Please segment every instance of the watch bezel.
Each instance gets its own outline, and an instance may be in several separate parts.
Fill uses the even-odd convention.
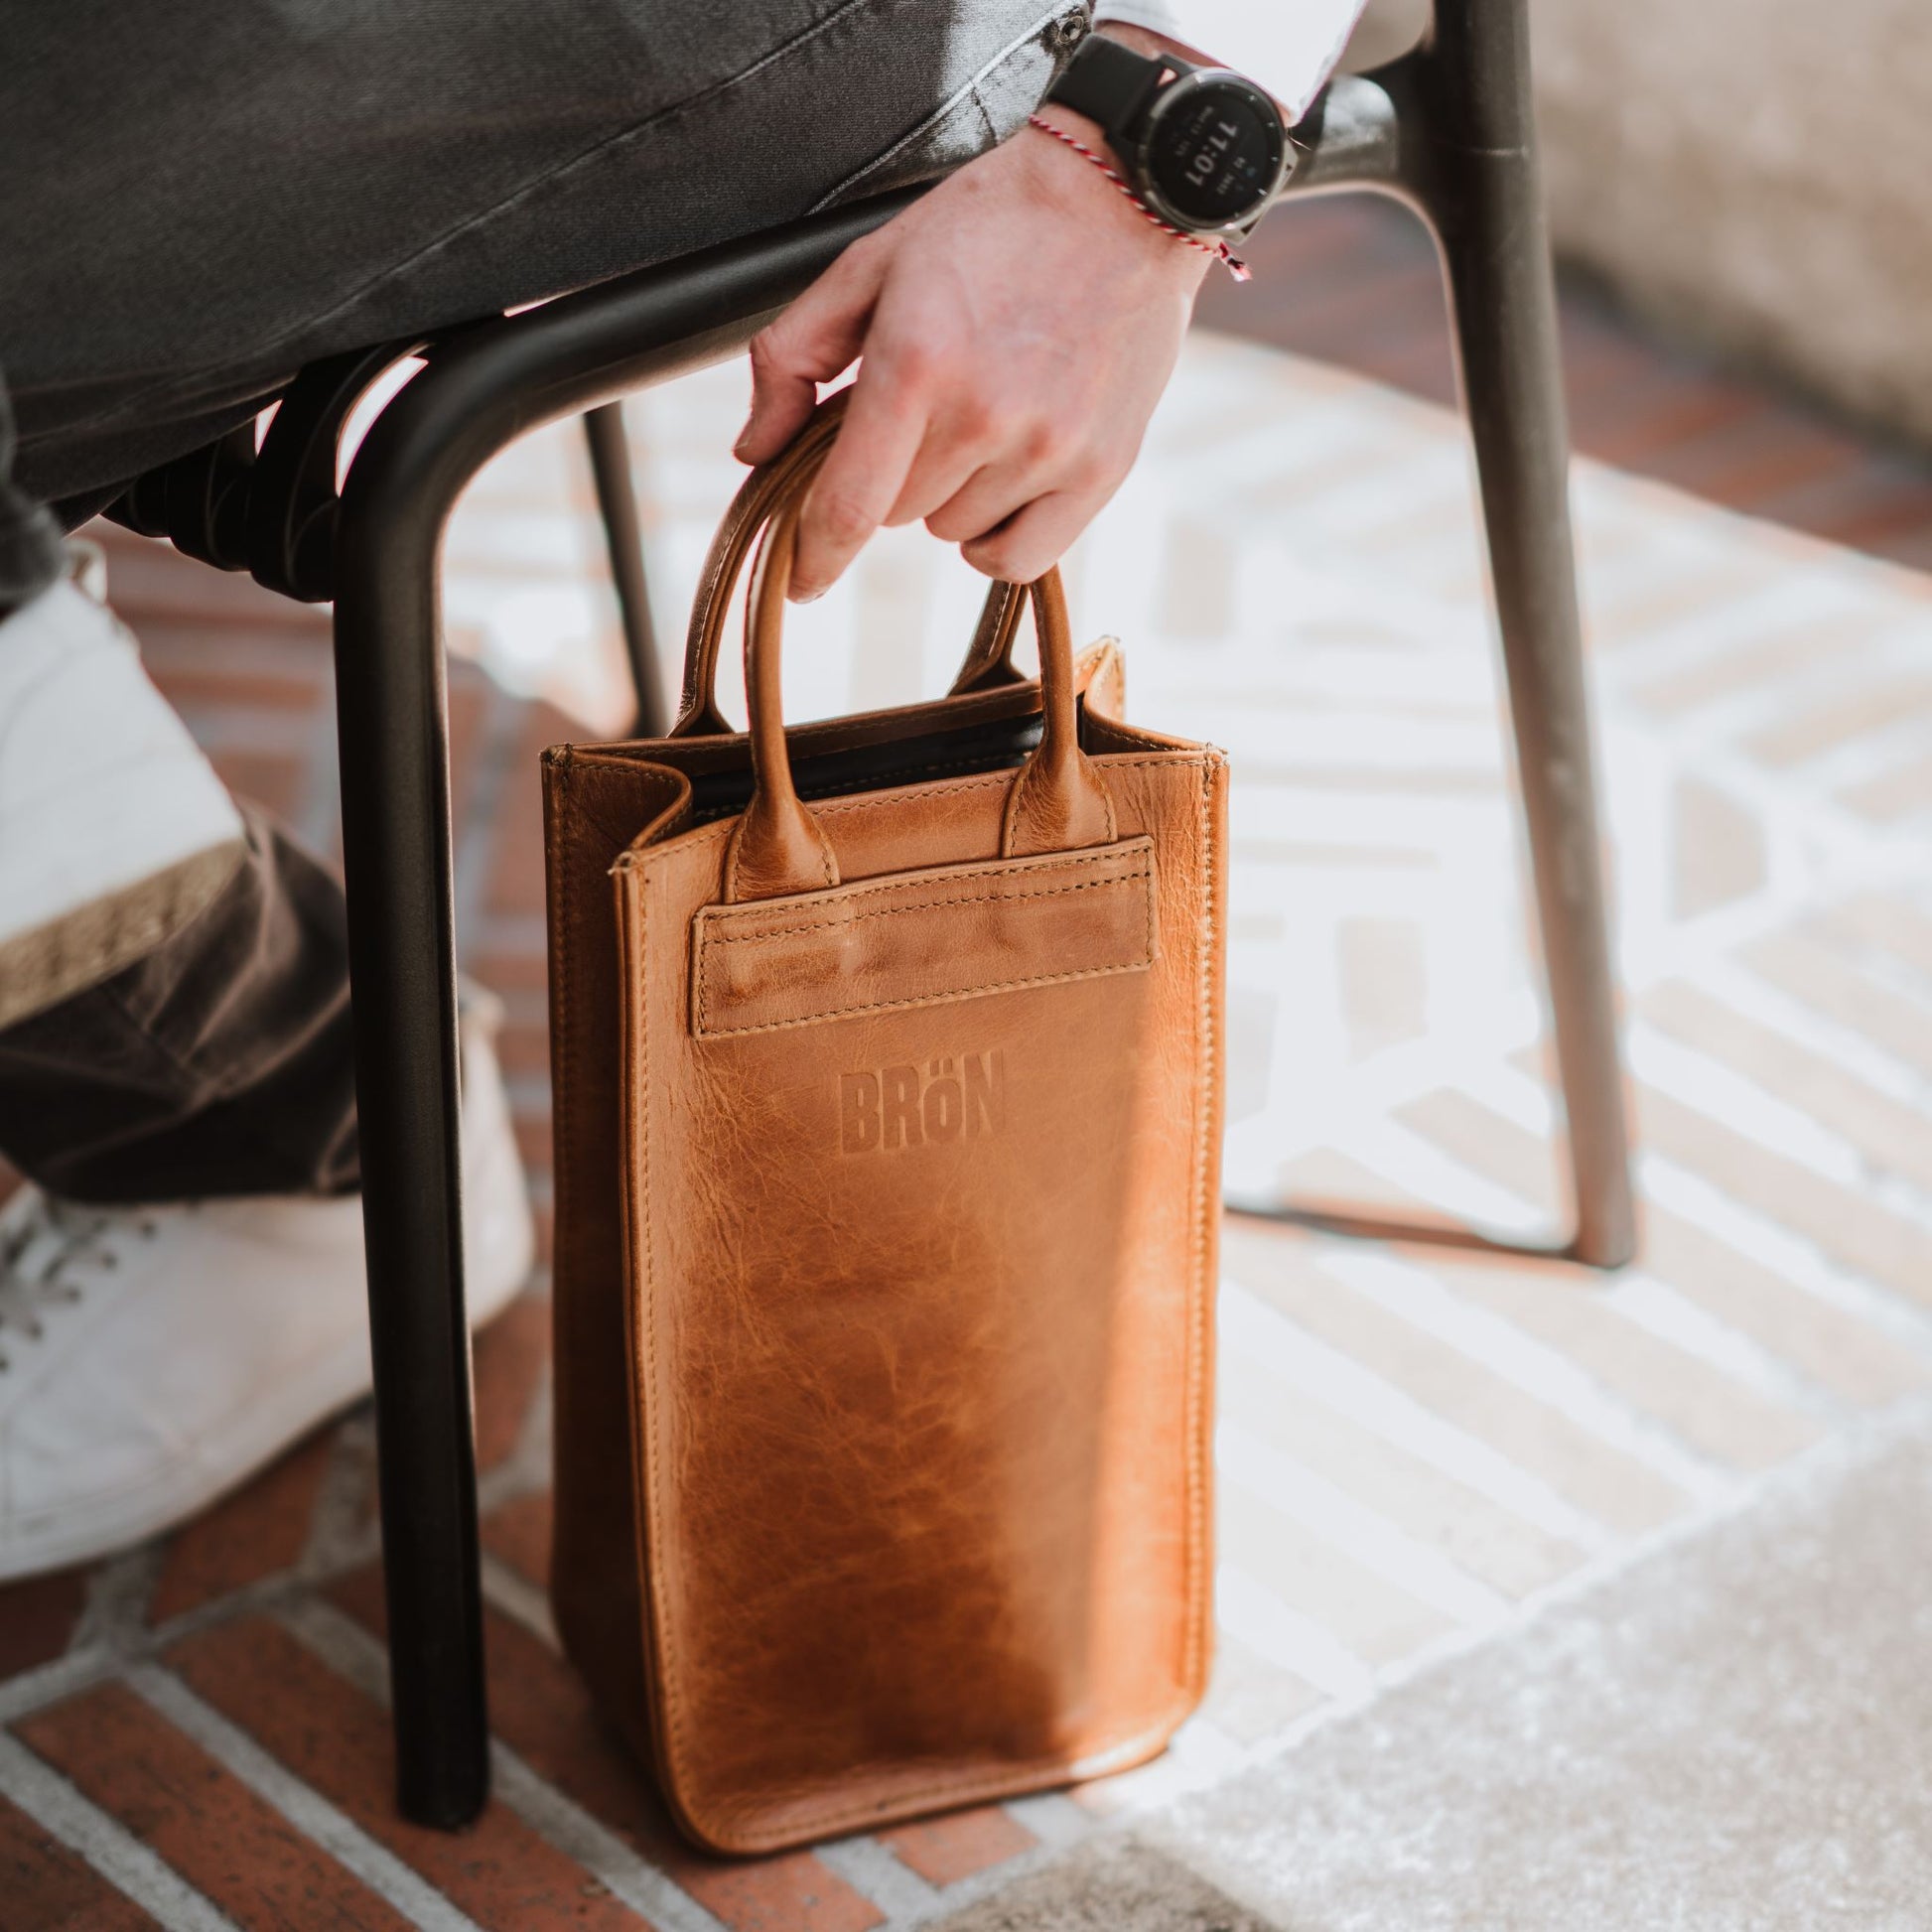
[[[1296,158],[1289,124],[1271,95],[1246,76],[1225,68],[1193,68],[1158,89],[1133,137],[1136,184],[1149,206],[1165,220],[1192,235],[1241,238],[1263,214],[1293,171]],[[1153,144],[1164,122],[1199,92],[1232,87],[1273,117],[1281,133],[1281,161],[1274,178],[1244,212],[1226,222],[1206,224],[1173,205],[1162,192],[1152,165]]]

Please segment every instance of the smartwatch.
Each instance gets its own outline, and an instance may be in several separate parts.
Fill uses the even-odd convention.
[[[1290,174],[1296,157],[1281,110],[1264,88],[1229,69],[1195,66],[1172,57],[1150,58],[1103,34],[1087,35],[1045,96],[1091,118],[1103,127],[1133,192],[1161,218],[1189,235],[1241,238],[1254,226]]]

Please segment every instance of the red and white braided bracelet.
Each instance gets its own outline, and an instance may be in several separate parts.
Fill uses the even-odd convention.
[[[1148,220],[1163,231],[1209,255],[1223,264],[1235,282],[1247,282],[1252,278],[1248,265],[1233,254],[1224,240],[1207,240],[1172,225],[1152,209],[1104,157],[1035,112],[1029,115],[1029,124],[1064,144],[1099,169]]]

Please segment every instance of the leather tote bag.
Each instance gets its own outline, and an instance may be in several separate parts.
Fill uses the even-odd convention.
[[[720,530],[694,617],[683,715],[666,741],[553,748],[544,759],[556,1130],[556,1622],[602,1708],[648,1761],[679,1828],[706,1849],[753,1854],[1124,1768],[1157,1753],[1201,1695],[1209,1652],[1211,1329],[1221,1122],[1225,761],[1217,751],[1120,723],[1112,646],[1073,659],[1059,578],[995,589],[960,680],[941,702],[789,729],[780,720],[780,646],[797,508],[837,423],[824,409],[788,454],[752,477]],[[709,691],[727,601],[757,540],[745,634],[749,732],[732,732]],[[1041,675],[1024,679],[1008,655],[1022,602],[1033,605]]]

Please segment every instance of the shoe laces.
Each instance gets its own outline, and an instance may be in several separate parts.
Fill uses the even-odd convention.
[[[81,1302],[88,1287],[97,1285],[117,1272],[128,1240],[151,1240],[160,1225],[152,1214],[63,1201],[38,1192],[12,1226],[0,1231],[0,1375],[14,1367],[25,1347],[43,1341],[51,1316]]]

